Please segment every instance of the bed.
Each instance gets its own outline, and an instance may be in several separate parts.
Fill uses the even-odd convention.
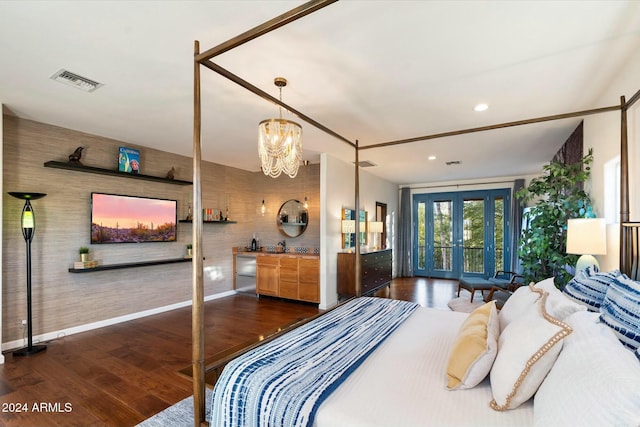
[[[221,426],[409,426],[495,426],[640,425],[640,355],[621,343],[611,327],[600,321],[600,312],[590,311],[586,304],[555,289],[552,279],[518,289],[499,313],[491,302],[470,314],[421,307],[411,303],[371,297],[356,298],[305,325],[247,353],[229,363],[216,384],[212,396],[210,425]],[[477,324],[469,321],[482,312],[488,342],[465,374],[453,378],[459,382],[451,387],[452,359],[465,332],[477,330]],[[582,281],[625,280],[633,283],[632,292],[636,307],[640,307],[640,284],[620,275],[591,272]],[[347,346],[353,339],[355,347],[361,348],[360,338],[368,342],[373,335],[377,338],[346,366],[341,366],[335,374],[327,374],[334,365],[346,365],[345,355],[355,352]],[[309,355],[302,353],[300,342],[321,346]],[[399,321],[382,325],[382,333],[373,326],[387,316]],[[461,354],[469,354],[469,348],[463,346]],[[330,354],[341,351],[333,362]],[[355,328],[355,336],[347,335]]]

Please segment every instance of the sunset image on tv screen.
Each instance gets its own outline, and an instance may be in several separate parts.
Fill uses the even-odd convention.
[[[93,193],[91,209],[91,243],[133,243],[171,241],[176,241],[176,216],[177,202],[173,200],[158,199],[139,197]]]

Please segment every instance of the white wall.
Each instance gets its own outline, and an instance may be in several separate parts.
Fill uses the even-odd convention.
[[[341,213],[343,208],[355,209],[355,170],[352,162],[345,162],[329,155],[322,153],[320,178],[321,216],[320,242],[321,252],[321,299],[320,308],[324,309],[337,304],[337,253],[342,251],[341,240]],[[360,209],[369,212],[369,220],[374,220],[376,202],[387,203],[387,214],[392,222],[392,227],[387,230],[391,245],[391,249],[395,249],[397,224],[398,207],[398,186],[375,176],[361,168],[359,172],[360,194]]]
[[[594,206],[597,216],[605,216],[605,164],[614,158],[620,155],[621,112],[612,112],[586,117],[584,121],[584,152],[593,147],[594,160],[590,180],[585,188],[589,191],[594,202]],[[637,181],[640,177],[640,106],[637,102],[627,113],[629,161],[630,213],[630,221],[640,221],[640,200]],[[640,56],[636,55],[626,65],[606,90],[596,104],[600,106],[608,106],[620,104],[620,96],[625,96],[627,101],[640,89],[640,84],[637,77],[640,73]],[[599,261],[601,270],[606,271],[619,268],[619,223],[608,224],[607,247],[607,254],[597,257]]]

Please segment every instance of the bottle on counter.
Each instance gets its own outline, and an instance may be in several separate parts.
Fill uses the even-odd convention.
[[[256,238],[254,233],[251,243],[251,251],[257,251],[257,243]]]

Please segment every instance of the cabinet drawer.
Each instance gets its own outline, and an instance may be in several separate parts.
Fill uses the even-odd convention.
[[[257,256],[256,259],[256,263],[259,265],[279,265],[279,261],[280,261],[277,257],[273,256]]]
[[[309,283],[304,283],[300,282],[298,290],[298,299],[305,301],[318,303],[320,301],[319,296],[319,285],[316,283],[311,284]]]
[[[285,281],[297,283],[298,279],[298,273],[297,269],[286,268],[281,266],[280,269],[280,279],[281,281]]]
[[[280,279],[278,294],[280,297],[292,299],[298,299],[298,284],[296,281],[292,281],[282,280],[282,274]]]

